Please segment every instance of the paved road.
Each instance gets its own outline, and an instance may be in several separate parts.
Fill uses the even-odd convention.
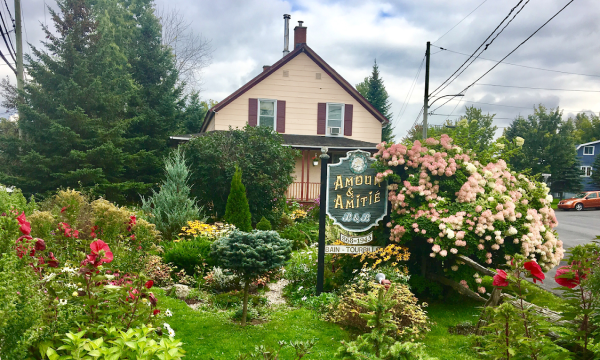
[[[600,210],[590,209],[577,212],[573,210],[570,211],[556,210],[556,214],[559,224],[556,229],[565,249],[581,244],[585,244],[596,238],[600,233]],[[554,280],[556,268],[546,274],[546,279],[541,287],[550,290],[558,286]],[[566,262],[562,262],[560,266],[566,265]]]

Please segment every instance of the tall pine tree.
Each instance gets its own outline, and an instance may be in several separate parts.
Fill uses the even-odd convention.
[[[356,88],[367,101],[388,119],[388,123],[382,128],[382,141],[390,142],[394,140],[393,129],[391,122],[392,117],[392,113],[390,112],[391,104],[389,100],[389,96],[386,90],[378,69],[376,59],[372,70],[372,74],[364,79],[364,81],[356,85]]]
[[[49,193],[59,187],[74,187],[92,190],[112,200],[122,201],[139,199],[137,193],[146,193],[160,179],[163,157],[168,151],[168,136],[177,129],[182,106],[181,91],[176,87],[177,75],[170,52],[160,44],[160,25],[153,12],[151,0],[57,0],[58,11],[50,10],[55,31],[42,26],[47,38],[42,48],[32,48],[33,56],[28,58],[28,74],[31,79],[26,85],[23,95],[24,101],[19,107],[22,117],[18,123],[24,137],[18,150],[1,156],[11,155],[12,164],[3,169],[5,182],[23,189],[26,194]]]

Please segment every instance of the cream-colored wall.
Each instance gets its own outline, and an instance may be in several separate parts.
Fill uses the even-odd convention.
[[[213,131],[215,130],[215,117],[219,114],[215,114],[214,116],[213,114],[213,118],[210,122],[207,127],[206,132]]]
[[[286,134],[317,135],[317,104],[331,102],[353,104],[353,118],[352,135],[347,138],[376,143],[381,142],[381,123],[305,54],[301,53],[289,62],[219,111],[213,124],[209,124],[208,128],[214,126],[214,130],[228,130],[229,126],[241,128],[247,124],[248,118],[248,98],[258,98],[282,100],[286,101]],[[283,71],[289,71],[289,77],[283,77]],[[316,73],[321,73],[321,79],[316,79]]]

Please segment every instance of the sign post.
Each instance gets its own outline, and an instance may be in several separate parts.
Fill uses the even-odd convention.
[[[362,236],[351,236],[341,235],[341,241],[345,244],[325,246],[325,229],[326,215],[333,219],[334,223],[347,231],[356,232],[366,231],[375,226],[387,215],[387,182],[376,182],[377,171],[370,166],[376,161],[370,153],[360,150],[351,151],[336,164],[327,164],[327,149],[323,148],[321,156],[321,182],[318,255],[317,282],[317,296],[323,291],[324,273],[324,261],[325,253],[352,254],[374,251],[380,247],[365,245],[373,240],[373,233]]]

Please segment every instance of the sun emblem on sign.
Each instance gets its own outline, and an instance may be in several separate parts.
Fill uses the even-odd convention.
[[[361,174],[362,173],[367,169],[368,165],[367,160],[365,156],[361,154],[353,154],[353,155],[350,162],[350,169],[353,173],[357,174]]]

